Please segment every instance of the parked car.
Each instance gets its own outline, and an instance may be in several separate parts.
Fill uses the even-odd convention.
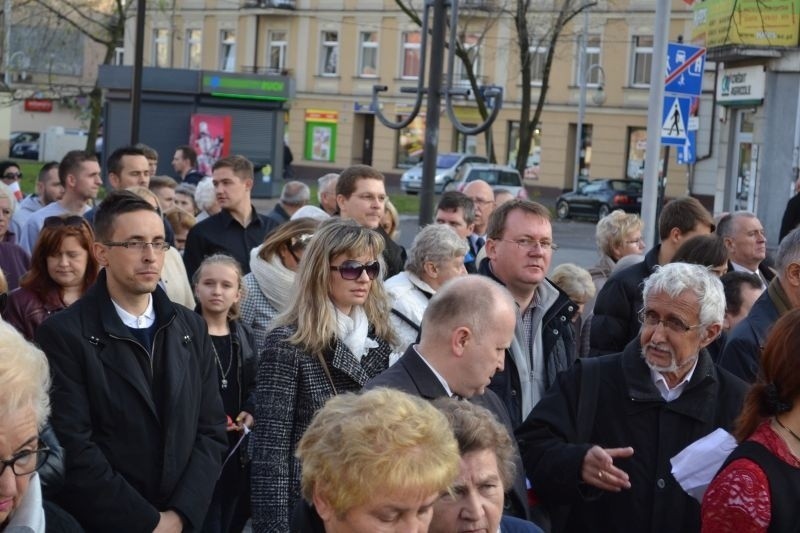
[[[435,180],[435,190],[437,194],[441,193],[450,182],[454,180],[456,175],[465,164],[471,163],[488,162],[486,158],[482,156],[464,153],[444,153],[437,156],[437,160]],[[401,179],[401,187],[403,191],[409,194],[416,194],[422,189],[422,179],[423,163],[421,162],[402,174]]]
[[[493,188],[500,188],[508,190],[516,198],[528,198],[527,191],[523,184],[520,174],[515,168],[501,165],[484,163],[465,164],[452,183],[448,185],[447,190],[453,190],[462,191],[468,182],[479,180],[485,181]]]
[[[9,156],[14,158],[33,159],[38,159],[39,153],[39,141],[40,134],[36,132],[23,131],[25,132],[12,132],[10,137],[9,150]]]
[[[578,190],[562,194],[556,201],[556,213],[559,219],[564,219],[574,217],[590,217],[599,219],[609,214],[612,210],[621,209],[630,213],[639,213],[641,208],[642,182],[638,180],[616,179],[593,179],[584,184],[579,185]]]

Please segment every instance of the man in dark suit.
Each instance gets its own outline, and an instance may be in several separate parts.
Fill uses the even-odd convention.
[[[752,274],[758,277],[762,284],[762,288],[766,289],[768,284],[775,276],[775,272],[767,266],[765,261],[767,253],[767,243],[766,234],[763,226],[755,214],[745,211],[738,211],[726,215],[721,218],[715,232],[723,239],[729,254],[728,271],[737,271]]]
[[[511,432],[511,423],[504,405],[500,399],[487,388],[494,373],[503,369],[506,349],[510,346],[516,323],[516,311],[513,299],[503,287],[489,279],[481,276],[467,276],[454,279],[442,286],[430,301],[422,320],[420,343],[409,347],[399,362],[366,383],[365,388],[390,387],[430,400],[442,397],[462,398],[487,408]],[[527,499],[520,467],[508,502],[510,514],[523,517],[527,516]]]
[[[213,347],[202,317],[182,306],[173,304],[158,284],[167,245],[163,222],[153,206],[130,191],[111,191],[99,208],[95,219],[96,237],[94,252],[103,270],[81,299],[44,322],[37,330],[36,341],[48,357],[53,376],[52,424],[67,456],[65,485],[58,497],[60,504],[76,518],[87,531],[111,531],[125,533],[200,531],[212,496],[226,447],[225,417],[219,393]]]

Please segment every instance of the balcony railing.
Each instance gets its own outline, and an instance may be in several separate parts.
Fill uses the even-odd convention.
[[[242,9],[283,9],[294,10],[296,6],[295,0],[244,0],[242,4]]]

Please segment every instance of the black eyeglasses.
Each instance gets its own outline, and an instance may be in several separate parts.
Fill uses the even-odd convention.
[[[104,245],[110,247],[122,247],[128,250],[133,250],[141,252],[145,250],[149,246],[154,252],[166,252],[171,246],[168,242],[164,241],[151,242],[139,241],[133,241],[115,242],[103,242]]]
[[[20,172],[7,172],[2,175],[3,179],[10,180],[21,179],[24,175]]]
[[[17,476],[21,476],[30,474],[36,471],[43,465],[50,453],[50,449],[42,444],[40,440],[38,450],[26,450],[19,453],[7,460],[0,460],[0,477],[3,474],[6,468],[11,468],[12,472]]]
[[[73,215],[64,217],[60,216],[51,216],[44,219],[43,227],[59,227],[63,226],[74,227],[82,227],[87,221],[81,216]]]
[[[337,266],[330,265],[330,269],[333,271],[338,271],[343,280],[355,280],[361,277],[362,273],[366,272],[369,279],[373,280],[380,274],[380,263],[377,261],[372,261],[365,264],[352,260],[348,260]]]

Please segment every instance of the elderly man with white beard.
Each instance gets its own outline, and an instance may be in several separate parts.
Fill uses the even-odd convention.
[[[526,473],[539,499],[550,509],[555,528],[563,525],[563,531],[662,532],[700,531],[700,504],[684,492],[671,474],[670,458],[695,441],[720,427],[730,430],[740,410],[747,384],[728,372],[715,366],[705,347],[719,335],[726,307],[722,283],[702,266],[674,263],[659,268],[644,284],[640,334],[620,353],[577,362],[569,371],[563,371],[517,432]]]

